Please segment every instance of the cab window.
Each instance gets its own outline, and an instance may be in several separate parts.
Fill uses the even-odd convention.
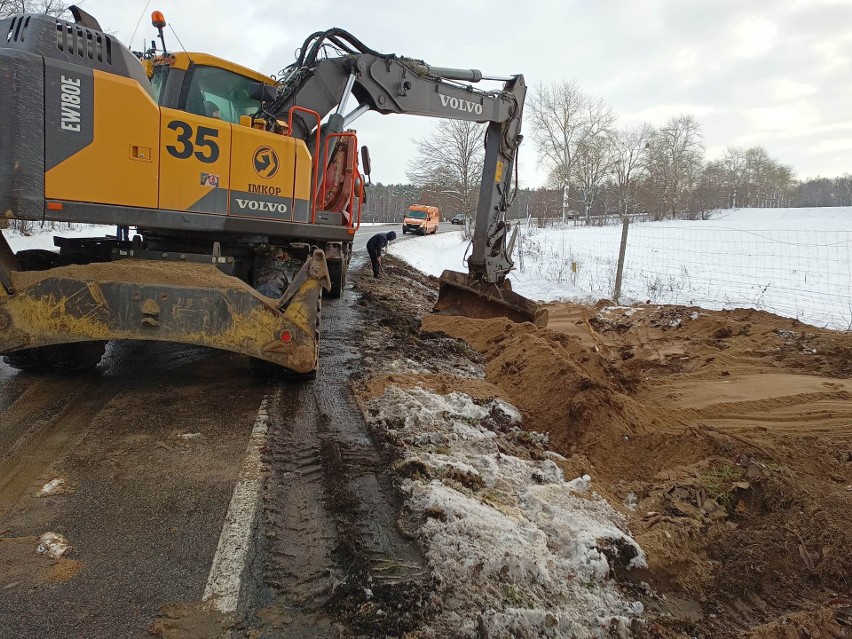
[[[151,87],[155,101],[159,104],[162,92],[165,85],[169,68],[167,65],[157,65],[153,67],[153,75],[151,79]]]
[[[258,85],[257,81],[223,69],[209,66],[198,66],[193,69],[186,96],[186,111],[194,114],[218,118],[231,123],[239,123],[240,116],[255,114],[260,106],[260,101],[250,98],[252,86]]]

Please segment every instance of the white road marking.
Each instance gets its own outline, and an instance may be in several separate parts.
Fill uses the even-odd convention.
[[[232,496],[204,592],[203,601],[210,601],[215,609],[227,614],[236,612],[246,566],[247,554],[251,544],[252,530],[260,500],[262,465],[260,449],[265,443],[269,420],[268,407],[270,397],[266,395],[261,403],[245,454],[240,467],[239,477]]]

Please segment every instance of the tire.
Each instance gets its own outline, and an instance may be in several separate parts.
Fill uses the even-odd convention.
[[[106,349],[106,342],[85,342],[81,343],[67,344],[44,347],[46,357],[52,370],[59,373],[76,373],[94,370],[98,365]]]
[[[46,346],[16,351],[3,356],[3,361],[12,368],[28,372],[54,371],[60,373],[77,373],[95,370],[106,348],[106,342],[97,342],[83,342]],[[62,262],[58,253],[41,249],[30,249],[17,252],[16,257],[23,271],[41,271],[60,266]]]
[[[41,271],[50,269],[61,265],[60,257],[58,253],[42,249],[29,249],[20,251],[15,254],[22,271]]]
[[[275,258],[256,258],[252,280],[252,285],[258,292],[267,297],[274,299],[280,298],[288,287],[289,283],[285,265]]]
[[[331,289],[328,293],[328,297],[336,299],[341,296],[345,286],[347,278],[348,264],[346,260],[334,260],[328,262],[328,268],[331,281]]]
[[[65,374],[88,372],[95,370],[105,352],[106,344],[105,341],[53,345],[24,350],[11,353],[3,357],[4,362],[11,367],[28,372],[38,372],[51,370],[58,373]]]
[[[49,368],[39,348],[33,348],[14,352],[3,356],[3,361],[9,366],[15,369],[26,372],[40,372],[48,370]]]

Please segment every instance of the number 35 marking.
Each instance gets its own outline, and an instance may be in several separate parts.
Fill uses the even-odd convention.
[[[206,163],[214,163],[219,157],[219,146],[213,138],[218,137],[218,130],[207,127],[199,126],[195,134],[193,143],[193,129],[191,125],[183,121],[173,120],[166,127],[177,132],[177,145],[169,145],[165,147],[171,156],[180,159],[187,159],[194,154],[199,161]],[[194,150],[197,148],[202,150]]]

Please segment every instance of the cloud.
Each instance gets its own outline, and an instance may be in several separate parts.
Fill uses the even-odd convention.
[[[296,49],[308,34],[334,26],[345,28],[376,50],[419,58],[439,66],[474,67],[493,74],[524,73],[530,87],[576,79],[583,89],[610,102],[621,115],[620,125],[643,120],[658,124],[682,112],[694,113],[703,125],[707,149],[723,149],[729,145],[763,145],[772,156],[792,165],[799,174],[840,174],[852,168],[852,150],[840,142],[849,139],[852,63],[852,0],[631,0],[542,0],[518,4],[515,0],[433,1],[426,10],[419,0],[375,1],[368,11],[360,5],[319,0],[309,4],[291,4],[284,10],[274,0],[254,0],[236,5],[224,0],[206,0],[203,10],[191,0],[161,0],[158,4],[188,49],[208,52],[270,74],[293,62]],[[406,182],[406,170],[416,151],[411,139],[428,135],[435,121],[407,116],[364,117],[357,123],[361,143],[371,146],[375,182]],[[126,41],[139,18],[139,3],[87,0],[85,8]],[[545,179],[538,168],[530,129],[522,148],[521,181],[535,187]],[[134,47],[153,32],[145,15]]]
[[[778,34],[778,26],[763,16],[750,16],[736,24],[733,31],[736,38],[736,42],[732,50],[735,55],[741,57],[757,57],[764,56],[775,46]]]

